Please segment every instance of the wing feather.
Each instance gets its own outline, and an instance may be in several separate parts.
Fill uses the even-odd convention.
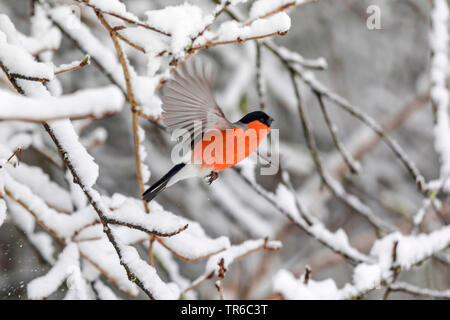
[[[225,117],[222,111],[215,101],[213,90],[215,79],[215,72],[209,71],[205,64],[194,60],[194,63],[183,63],[175,73],[164,89],[162,98],[162,105],[164,122],[171,132],[178,129],[184,129],[188,131],[191,136],[192,142],[191,147],[209,130],[213,128],[227,129],[233,126]],[[198,128],[201,124],[201,130]]]

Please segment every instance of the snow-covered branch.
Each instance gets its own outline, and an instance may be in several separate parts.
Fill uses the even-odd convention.
[[[80,90],[73,94],[57,97],[28,98],[14,94],[4,90],[0,90],[0,99],[2,102],[2,107],[0,110],[0,120],[41,122],[68,119],[74,120],[79,119],[90,118],[97,119],[112,115],[120,111],[123,105],[123,97],[120,91],[115,87],[109,86],[103,88]]]

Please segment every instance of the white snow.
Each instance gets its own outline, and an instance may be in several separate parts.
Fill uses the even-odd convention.
[[[85,53],[90,55],[101,67],[109,75],[113,78],[115,83],[119,85],[125,91],[125,81],[123,75],[121,66],[112,50],[101,42],[98,38],[94,36],[90,30],[85,24],[81,23],[79,27],[75,28],[71,28],[66,22],[77,18],[72,14],[70,7],[64,6],[59,6],[49,11],[49,16],[73,39],[77,42]]]
[[[5,201],[2,199],[0,199],[0,227],[1,227],[3,223],[6,218],[6,209],[7,209]]]
[[[46,275],[33,279],[27,286],[27,292],[29,299],[42,299],[46,298],[56,291],[63,282],[70,274],[72,271],[74,266],[79,268],[79,253],[76,244],[70,242],[64,249],[59,256],[55,264]]]
[[[238,39],[245,40],[251,38],[277,33],[285,33],[290,29],[291,23],[289,16],[285,12],[281,12],[264,19],[257,19],[250,26],[245,26],[235,21],[229,21],[222,23],[218,31],[218,38],[213,40],[216,42],[229,41],[234,41]]]
[[[292,300],[332,300],[341,299],[342,295],[334,280],[330,279],[322,281],[315,281],[311,279],[305,285],[303,278],[296,279],[293,274],[283,269],[278,271],[273,280],[273,285],[274,291],[282,294],[285,299]]]
[[[27,236],[32,245],[37,249],[44,260],[51,264],[55,262],[54,254],[55,252],[55,248],[53,244],[53,239],[48,233],[39,231],[40,232],[27,232]]]
[[[60,213],[53,209],[48,207],[46,203],[38,196],[33,193],[30,188],[14,180],[9,174],[5,173],[4,177],[5,189],[9,191],[16,201],[20,201],[32,211],[38,221],[41,221],[48,228],[54,232],[61,238],[64,239],[69,237],[78,229],[95,221],[97,217],[93,211],[89,208],[77,212],[70,215]]]
[[[208,24],[212,21],[213,17],[212,15],[204,15],[201,8],[186,2],[186,3],[176,6],[168,6],[159,10],[152,10],[145,13],[147,17],[147,22],[151,25],[163,31],[171,34],[170,45],[170,50],[177,57],[184,54],[184,48],[191,43],[191,37],[193,37],[197,34]]]
[[[85,117],[89,115],[97,117],[110,113],[115,113],[121,110],[124,100],[123,96],[119,89],[113,86],[108,86],[103,88],[79,90],[75,93],[58,97],[28,98],[0,89],[0,99],[2,102],[2,108],[0,108],[0,120],[28,119],[34,121],[67,118]]]
[[[14,167],[7,167],[7,172],[18,182],[28,186],[33,193],[40,197],[49,205],[57,209],[69,212],[73,211],[69,192],[67,191],[56,183],[50,180],[50,177],[40,168],[22,163],[18,166]]]
[[[448,29],[449,9],[447,1],[443,0],[436,0],[431,14],[431,24],[432,28],[430,32],[430,46],[433,53],[431,60],[430,74],[431,86],[430,94],[434,105],[436,107],[437,119],[434,130],[435,142],[435,148],[441,160],[440,179],[445,181],[450,175],[450,127],[449,106],[450,98],[446,82],[448,74],[449,63],[448,58],[448,49],[449,33]],[[450,183],[448,179],[443,189],[447,192],[450,192]]]
[[[101,300],[120,300],[109,287],[104,284],[101,280],[96,280],[94,283],[94,287],[98,296]]]
[[[99,172],[98,165],[94,162],[94,158],[90,155],[79,141],[78,136],[69,120],[57,121],[49,122],[49,126],[60,143],[63,149],[67,152],[64,156],[68,158],[78,174],[82,184],[89,188],[94,185],[97,179]]]
[[[160,238],[160,240],[164,246],[181,258],[191,261],[192,260],[198,260],[219,252],[228,248],[230,245],[229,238],[222,236],[215,239],[208,237],[202,227],[196,222],[183,218],[183,219],[189,226],[186,230],[174,236],[166,238]],[[150,209],[151,213],[154,210]]]
[[[380,285],[382,277],[382,272],[380,266],[377,264],[370,264],[362,263],[355,267],[353,274],[353,282],[357,291],[360,292],[364,292],[372,289]]]
[[[138,292],[139,292],[137,286],[129,280],[125,270],[121,264],[118,256],[111,243],[105,238],[97,240],[80,242],[78,245],[80,250],[87,259],[98,267],[106,277],[110,281],[116,285],[120,289],[126,292],[132,296],[137,296]]]
[[[72,265],[67,268],[67,275],[68,273],[67,281],[68,291],[63,300],[91,300],[93,299],[92,295],[92,291],[83,277],[80,269],[79,265]]]
[[[308,218],[313,223],[310,227],[300,216],[296,206],[294,197],[287,187],[281,184],[280,184],[276,191],[276,202],[283,208],[290,217],[316,238],[334,250],[338,252],[344,253],[358,261],[367,261],[368,258],[350,245],[347,235],[342,229],[338,229],[336,232],[332,232],[326,228],[323,224],[309,215]],[[306,212],[306,207],[302,209]]]
[[[122,224],[136,226],[136,227],[150,232],[154,232],[161,235],[168,235],[176,233],[187,226],[188,224],[183,218],[178,217],[167,211],[163,210],[160,206],[152,205],[150,207],[151,214],[146,214],[142,206],[142,202],[134,199],[127,199],[120,207],[107,213],[107,218],[113,220]]]
[[[280,46],[278,48],[278,53],[285,59],[291,62],[297,63],[298,64],[304,67],[308,68],[327,69],[328,65],[327,66],[327,61],[322,57],[316,59],[310,60],[311,59],[306,59],[301,55],[297,52],[292,51],[284,47]]]
[[[159,243],[155,241],[153,244],[153,250],[154,254],[157,258],[158,262],[168,274],[171,280],[177,284],[179,288],[184,288],[189,286],[190,282],[188,279],[181,275],[180,271],[180,267],[174,257],[170,252],[170,251],[165,248]],[[197,297],[193,290],[183,295],[188,299],[194,299]],[[148,247],[148,240],[146,243]]]
[[[224,267],[228,270],[229,265],[236,261],[241,257],[256,250],[260,249],[264,247],[271,250],[279,250],[282,246],[281,242],[277,241],[267,241],[264,239],[260,239],[256,240],[248,240],[238,245],[233,245],[229,248],[224,251],[213,256],[209,258],[205,270],[205,274],[209,274],[214,271],[217,275],[219,271],[219,263],[223,258],[224,262]]]
[[[5,33],[0,30],[0,47],[2,48],[0,51],[0,61],[8,68],[9,72],[15,74],[19,74],[30,77],[34,77],[49,80],[53,79],[54,75],[53,66],[50,64],[35,62],[26,50],[21,48],[21,47],[10,45],[7,41]]]
[[[321,281],[316,281],[309,280],[308,286],[304,284],[301,279],[296,280],[294,276],[285,270],[281,270],[273,279],[274,289],[279,292],[287,299],[306,299],[310,298],[319,299],[347,299],[364,294],[379,287],[383,281],[391,281],[393,273],[391,267],[400,267],[406,271],[416,264],[438,252],[446,248],[450,245],[450,227],[446,226],[429,234],[422,233],[417,235],[403,235],[397,232],[389,234],[383,238],[376,240],[371,250],[371,256],[375,257],[375,262],[371,263],[361,263],[356,266],[353,271],[353,284],[348,283],[339,290],[332,279],[328,279]],[[397,240],[398,243],[396,253],[396,262],[392,261],[394,244]]]
[[[118,0],[88,0],[84,2],[86,2],[105,12],[116,14],[135,21],[138,21],[137,17],[131,13],[127,11],[126,7],[124,3]]]
[[[118,243],[123,263],[127,264],[131,272],[141,281],[143,285],[152,295],[156,299],[170,300],[174,299],[178,299],[179,293],[180,293],[176,286],[164,283],[157,274],[155,269],[146,262],[141,259],[137,251],[134,247]]]
[[[148,167],[145,163],[145,159],[147,158],[147,153],[144,145],[143,144],[145,140],[145,133],[144,128],[143,130],[141,126],[138,126],[138,131],[139,149],[141,164],[141,171],[142,181],[145,185],[149,180],[151,175],[150,171]]]

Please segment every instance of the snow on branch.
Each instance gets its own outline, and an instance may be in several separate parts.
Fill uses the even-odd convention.
[[[125,87],[125,82],[123,78],[120,65],[111,49],[102,43],[98,38],[94,36],[90,29],[84,24],[80,22],[79,28],[70,28],[66,22],[76,19],[69,6],[58,6],[48,11],[49,17],[62,32],[70,39],[75,42],[78,47],[84,52],[82,53],[89,55],[91,59],[111,81],[113,83],[119,87],[124,93]]]
[[[2,199],[0,199],[0,227],[1,227],[6,218],[6,209],[7,209],[5,201]]]
[[[63,120],[50,123],[42,123],[45,129],[55,144],[66,166],[69,170],[73,177],[74,182],[80,186],[89,202],[101,221],[104,227],[104,231],[117,254],[123,267],[127,273],[128,279],[132,280],[152,298],[151,293],[145,288],[143,283],[130,269],[124,261],[118,244],[107,221],[106,217],[108,210],[104,205],[98,192],[91,188],[98,176],[98,166],[80,143],[73,127],[69,120]],[[8,66],[5,69],[3,64],[2,69],[19,93],[29,95],[45,97],[51,95],[41,83],[31,86],[26,83],[20,83],[15,82],[15,77],[10,74]],[[38,213],[40,217],[46,218],[53,214],[48,208],[42,200],[31,197],[32,205],[37,205]],[[10,197],[23,196],[14,192],[20,189],[29,195],[33,195],[26,186],[23,188],[10,178],[8,186],[14,190],[6,192]],[[65,239],[59,236],[57,231],[51,228],[46,229],[61,242],[64,243]],[[26,56],[28,55],[16,46],[9,46],[11,54],[16,51]],[[23,202],[31,200],[21,198],[18,202],[31,212],[31,208]],[[30,64],[32,68],[38,63],[30,59]],[[8,63],[12,63],[11,61],[7,59]]]
[[[90,224],[97,218],[92,212],[84,210],[72,215],[57,212],[57,211],[47,206],[47,205],[41,198],[37,196],[25,185],[21,184],[13,179],[6,171],[3,176],[4,190],[6,195],[18,203],[32,214],[41,225],[45,229],[56,238],[63,242],[68,238],[70,238],[76,230],[83,226]]]
[[[392,138],[387,135],[379,124],[375,120],[345,99],[329,89],[317,79],[313,73],[303,70],[300,66],[290,63],[280,52],[277,46],[264,40],[264,46],[277,56],[289,69],[292,72],[297,76],[314,92],[328,99],[365,124],[378,135],[393,152],[396,157],[402,162],[415,182],[418,189],[424,194],[428,193],[425,183],[425,179],[419,171],[416,166],[408,157],[400,145]]]
[[[181,218],[169,212],[164,210],[156,204],[152,204],[151,209],[152,215],[146,214],[141,202],[137,201],[138,200],[127,199],[121,206],[114,210],[109,211],[106,215],[108,223],[125,226],[129,228],[136,229],[150,234],[154,234],[160,236],[173,236],[183,231],[188,227],[188,223]]]
[[[17,77],[21,79],[26,79],[34,81],[45,82],[52,80],[54,76],[53,66],[51,64],[36,62],[33,57],[26,50],[21,47],[11,44],[7,42],[7,36],[4,32],[0,31],[0,45],[2,49],[0,52],[0,66],[4,72],[8,72],[13,77]],[[2,14],[0,17],[4,17]]]
[[[137,251],[134,247],[118,242],[118,246],[121,253],[121,261],[127,265],[131,272],[141,284],[141,288],[150,296],[156,299],[162,299],[166,300],[171,299],[178,299],[179,294],[178,287],[173,285],[164,283],[157,274],[155,269],[146,262],[141,259]]]
[[[300,280],[296,280],[292,274],[285,270],[281,270],[273,279],[274,286],[274,290],[281,293],[287,299],[348,299],[361,297],[373,290],[383,285],[388,286],[390,291],[392,287],[396,288],[395,283],[390,283],[396,274],[402,270],[408,270],[446,248],[450,245],[450,227],[447,226],[428,234],[422,233],[415,235],[403,235],[399,233],[393,233],[383,238],[376,241],[373,245],[371,251],[371,256],[375,258],[376,263],[362,263],[357,265],[353,272],[353,283],[348,283],[343,287],[339,289],[334,280],[328,279],[321,281],[310,281],[307,285]],[[393,254],[393,248],[396,248],[395,254]]]
[[[2,102],[2,107],[0,110],[0,120],[28,121],[35,122],[58,120],[68,118],[73,119],[94,118],[98,119],[119,112],[122,108],[124,99],[121,93],[116,87],[110,86],[102,88],[80,90],[73,94],[56,97],[30,98],[22,97],[4,90],[0,90],[0,98]]]
[[[285,35],[288,31],[290,29],[291,23],[289,16],[284,12],[280,12],[265,19],[257,19],[248,25],[234,21],[230,21],[222,23],[217,33],[205,32],[204,36],[200,37],[190,50],[191,52],[215,46],[235,43],[239,43],[251,40],[255,40],[270,37],[277,35]]]
[[[86,280],[84,279],[79,266],[73,265],[68,268],[67,286],[68,288],[67,294],[65,295],[64,300],[93,300],[92,293],[93,293]]]
[[[435,116],[435,125],[434,130],[435,144],[435,148],[440,158],[441,163],[440,174],[440,180],[446,180],[450,175],[450,149],[449,145],[450,137],[450,127],[449,106],[450,98],[446,83],[447,81],[449,64],[448,59],[448,49],[449,33],[448,29],[449,15],[449,9],[448,2],[444,0],[434,0],[431,15],[431,29],[429,37],[431,52],[430,80],[431,84],[431,89],[430,93]],[[444,192],[450,192],[450,182],[446,181],[444,188]]]
[[[412,285],[408,283],[400,282],[396,282],[398,283],[391,284],[390,289],[391,291],[408,293],[415,296],[423,297],[427,297],[441,299],[450,299],[450,290],[441,290],[443,291],[429,289],[427,288],[422,288]]]
[[[306,209],[297,202],[295,197],[288,188],[281,184],[278,186],[276,194],[269,192],[256,183],[253,178],[241,172],[240,175],[248,184],[254,188],[256,192],[260,195],[276,208],[279,212],[285,216],[298,227],[303,230],[308,234],[316,239],[327,247],[353,262],[360,262],[369,261],[371,259],[354,248],[350,246],[347,236],[342,230],[335,233],[331,232],[318,221],[313,221],[310,214],[307,213]]]
[[[76,244],[71,243],[67,245],[58,258],[55,264],[46,275],[32,280],[27,286],[27,294],[30,299],[45,299],[58,289],[58,288],[71,273],[71,268],[75,266],[79,268],[79,253]]]
[[[157,238],[158,241],[166,248],[179,258],[186,261],[194,261],[203,259],[229,248],[230,244],[229,239],[223,236],[215,239],[208,237],[202,227],[196,222],[180,217],[189,227],[184,231],[178,234],[168,238]]]
[[[84,4],[92,8],[97,12],[111,16],[117,18],[126,22],[127,23],[148,29],[167,36],[171,36],[171,34],[159,29],[149,24],[141,22],[135,15],[127,11],[125,4],[118,0],[74,0],[80,3]]]
[[[67,213],[72,212],[73,208],[71,201],[69,192],[55,182],[51,181],[49,176],[40,168],[21,163],[21,164],[15,167],[11,166],[6,166],[7,173],[16,181],[26,186],[36,195],[44,200],[49,207],[52,207],[58,211]]]
[[[127,272],[121,264],[121,260],[119,258],[115,249],[106,237],[101,239],[77,242],[77,244],[84,257],[98,269],[102,271],[106,278],[117,287],[131,296],[137,296],[139,291],[136,285],[130,281]],[[102,231],[100,227],[100,235]]]
[[[267,250],[272,251],[280,249],[282,245],[280,241],[270,241],[267,237],[266,239],[248,240],[238,245],[234,245],[222,252],[214,255],[209,258],[205,268],[204,273],[195,280],[187,287],[183,290],[183,294],[185,294],[191,290],[192,290],[208,280],[218,276],[223,277],[223,273],[227,271],[232,263],[236,262],[250,254],[262,250]]]

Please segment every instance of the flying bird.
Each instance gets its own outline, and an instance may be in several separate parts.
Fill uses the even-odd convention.
[[[214,94],[215,72],[209,71],[204,63],[199,64],[195,62],[191,64],[183,63],[164,88],[162,98],[163,120],[169,131],[183,130],[190,139],[185,139],[184,144],[191,152],[188,159],[177,164],[168,172],[143,193],[143,199],[149,202],[163,190],[181,180],[193,177],[203,177],[210,184],[217,179],[220,171],[233,166],[246,158],[257,149],[258,145],[264,140],[269,133],[273,119],[262,111],[250,112],[238,121],[233,123],[227,120],[221,109],[215,101]]]

